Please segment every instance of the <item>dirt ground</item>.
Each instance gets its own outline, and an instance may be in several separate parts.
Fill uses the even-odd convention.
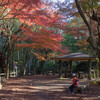
[[[80,80],[80,84],[83,85],[87,85],[87,93],[81,94],[73,94],[73,95],[69,92],[69,88],[68,88],[71,84],[72,83],[72,79],[60,79],[56,76],[49,76],[38,75],[34,76],[27,76],[16,78],[12,78],[8,80],[5,80],[4,84],[3,82],[3,89],[0,90],[0,100],[97,100],[97,97],[100,96],[100,87],[96,86],[90,86],[88,85],[89,81],[86,79],[84,79]]]

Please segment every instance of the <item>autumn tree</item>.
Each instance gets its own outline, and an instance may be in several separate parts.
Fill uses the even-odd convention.
[[[50,31],[50,28],[48,27],[62,28],[63,24],[64,26],[62,19],[61,21],[61,16],[57,15],[59,16],[55,15],[55,14],[53,10],[48,8],[39,0],[19,0],[2,0],[0,1],[1,21],[1,30],[3,35],[1,36],[6,37],[6,38],[4,47],[5,51],[2,51],[2,55],[4,55],[6,60],[5,69],[6,67],[7,79],[9,75],[9,64],[12,54],[13,51],[15,47],[16,42],[19,47],[18,42],[27,41],[31,41],[30,44],[26,43],[22,44],[20,44],[20,48],[23,47],[28,47],[34,49],[41,49],[45,47],[46,49],[48,48],[54,50],[55,50],[59,49],[60,44],[59,43],[60,39],[61,40],[60,34],[55,34],[54,35],[55,31]],[[12,26],[14,21],[19,19],[20,23],[17,29],[13,31],[11,31]],[[34,25],[39,26],[34,32],[32,28],[32,27],[35,28]],[[58,37],[59,35],[59,39]],[[54,48],[55,46],[55,49]]]
[[[70,30],[69,30],[67,26],[66,30],[73,31],[73,32],[77,34],[78,32],[78,34],[82,33],[83,35],[85,32],[87,40],[95,52],[95,53],[97,56],[99,60],[99,71],[100,69],[100,4],[99,0],[77,0],[73,1],[69,0],[69,1],[66,0],[62,3],[60,3],[58,2],[57,6],[59,10],[60,13],[66,16],[70,20],[71,17],[72,19],[76,17],[74,16],[81,17],[84,23],[82,23],[81,27],[78,27],[78,24],[77,27],[78,28],[71,27]],[[61,6],[62,5],[64,6]]]
[[[75,0],[76,5],[79,13],[84,22],[88,29],[88,36],[87,40],[94,50],[99,60],[99,72],[100,70],[100,4],[99,0],[83,0],[81,1]]]
[[[54,52],[64,53],[68,53],[68,49],[64,49],[61,44],[62,39],[63,39],[62,35],[57,33],[55,35],[55,31],[53,31],[50,29],[47,30],[43,28],[41,29],[37,28],[39,29],[37,31],[36,29],[32,31],[31,29],[31,31],[27,29],[27,31],[25,31],[23,36],[24,40],[23,38],[24,43],[22,42],[19,43],[21,44],[17,43],[16,45],[19,49],[24,48],[31,48],[29,52],[32,52],[37,58],[38,59],[43,60],[41,63],[41,67],[45,61],[52,56]],[[23,40],[21,39],[19,38],[19,40]]]

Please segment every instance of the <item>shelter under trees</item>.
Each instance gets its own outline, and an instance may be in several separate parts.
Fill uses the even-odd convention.
[[[70,67],[69,70],[67,65],[66,67],[66,71],[65,69],[66,73],[68,69],[70,72],[70,76],[71,76],[73,71],[72,62],[75,61],[88,61],[88,78],[91,79],[90,75],[91,77],[91,61],[96,60],[96,57],[91,55],[86,54],[79,52],[77,53],[73,53],[65,55],[52,58],[50,59],[53,60],[59,61],[59,76],[61,76],[62,72],[61,71],[61,67],[62,63],[61,65],[62,61],[65,61],[69,63]]]

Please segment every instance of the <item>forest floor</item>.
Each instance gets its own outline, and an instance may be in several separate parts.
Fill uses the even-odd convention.
[[[81,79],[80,82],[81,86],[83,83],[83,85],[87,85],[87,93],[81,94],[72,94],[69,92],[69,88],[68,88],[72,83],[72,79],[61,79],[56,76],[48,75],[50,76],[37,75],[35,76],[25,76],[17,78],[10,78],[9,80],[5,80],[3,84],[3,89],[0,90],[0,100],[97,100],[97,97],[100,96],[100,86],[98,87],[99,86],[94,86],[88,85],[89,81],[90,80],[85,79]]]

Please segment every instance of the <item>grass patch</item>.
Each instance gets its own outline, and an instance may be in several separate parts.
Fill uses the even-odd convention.
[[[92,80],[90,84],[95,85],[99,85],[100,87],[100,80],[93,80],[93,82]]]

